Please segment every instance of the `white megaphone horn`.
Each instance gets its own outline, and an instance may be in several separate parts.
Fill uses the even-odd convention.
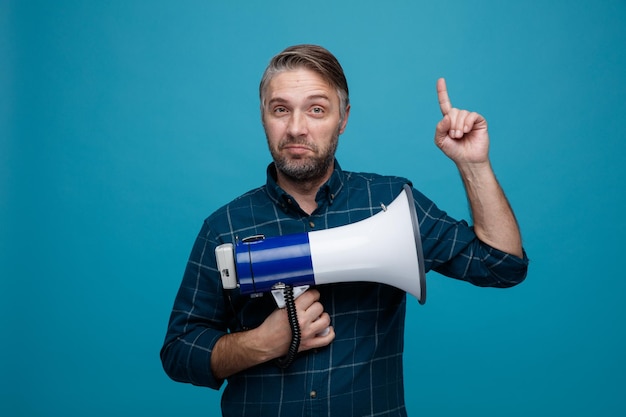
[[[216,247],[217,264],[225,290],[239,288],[242,294],[257,294],[272,291],[279,287],[290,286],[295,288],[334,283],[366,281],[391,285],[412,295],[423,305],[426,299],[425,271],[419,226],[411,188],[406,184],[400,195],[380,212],[367,219],[343,226],[318,231],[273,237],[255,236],[238,241],[234,244],[228,243]]]

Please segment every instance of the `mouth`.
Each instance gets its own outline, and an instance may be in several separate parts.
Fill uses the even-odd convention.
[[[315,152],[314,147],[306,144],[300,143],[295,143],[291,142],[289,143],[285,143],[281,145],[280,149],[286,151],[290,152],[290,153],[299,155],[311,152]]]

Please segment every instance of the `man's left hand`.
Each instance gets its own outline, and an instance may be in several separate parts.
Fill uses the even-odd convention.
[[[458,165],[463,164],[478,164],[488,162],[489,138],[486,120],[479,113],[453,108],[448,95],[445,79],[441,77],[437,82],[437,90],[439,103],[443,119],[436,125],[435,143],[444,153]]]

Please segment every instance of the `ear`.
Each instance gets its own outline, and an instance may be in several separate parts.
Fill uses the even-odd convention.
[[[348,106],[346,108],[345,115],[341,123],[339,130],[339,134],[343,134],[346,128],[350,113],[351,106],[349,103]]]

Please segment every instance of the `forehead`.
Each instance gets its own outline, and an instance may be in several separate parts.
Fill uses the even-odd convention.
[[[305,98],[311,96],[326,96],[330,101],[338,100],[338,96],[335,88],[318,74],[312,70],[301,68],[299,69],[282,71],[274,76],[268,85],[266,93],[267,99],[271,99],[280,98],[285,100],[301,98]]]

